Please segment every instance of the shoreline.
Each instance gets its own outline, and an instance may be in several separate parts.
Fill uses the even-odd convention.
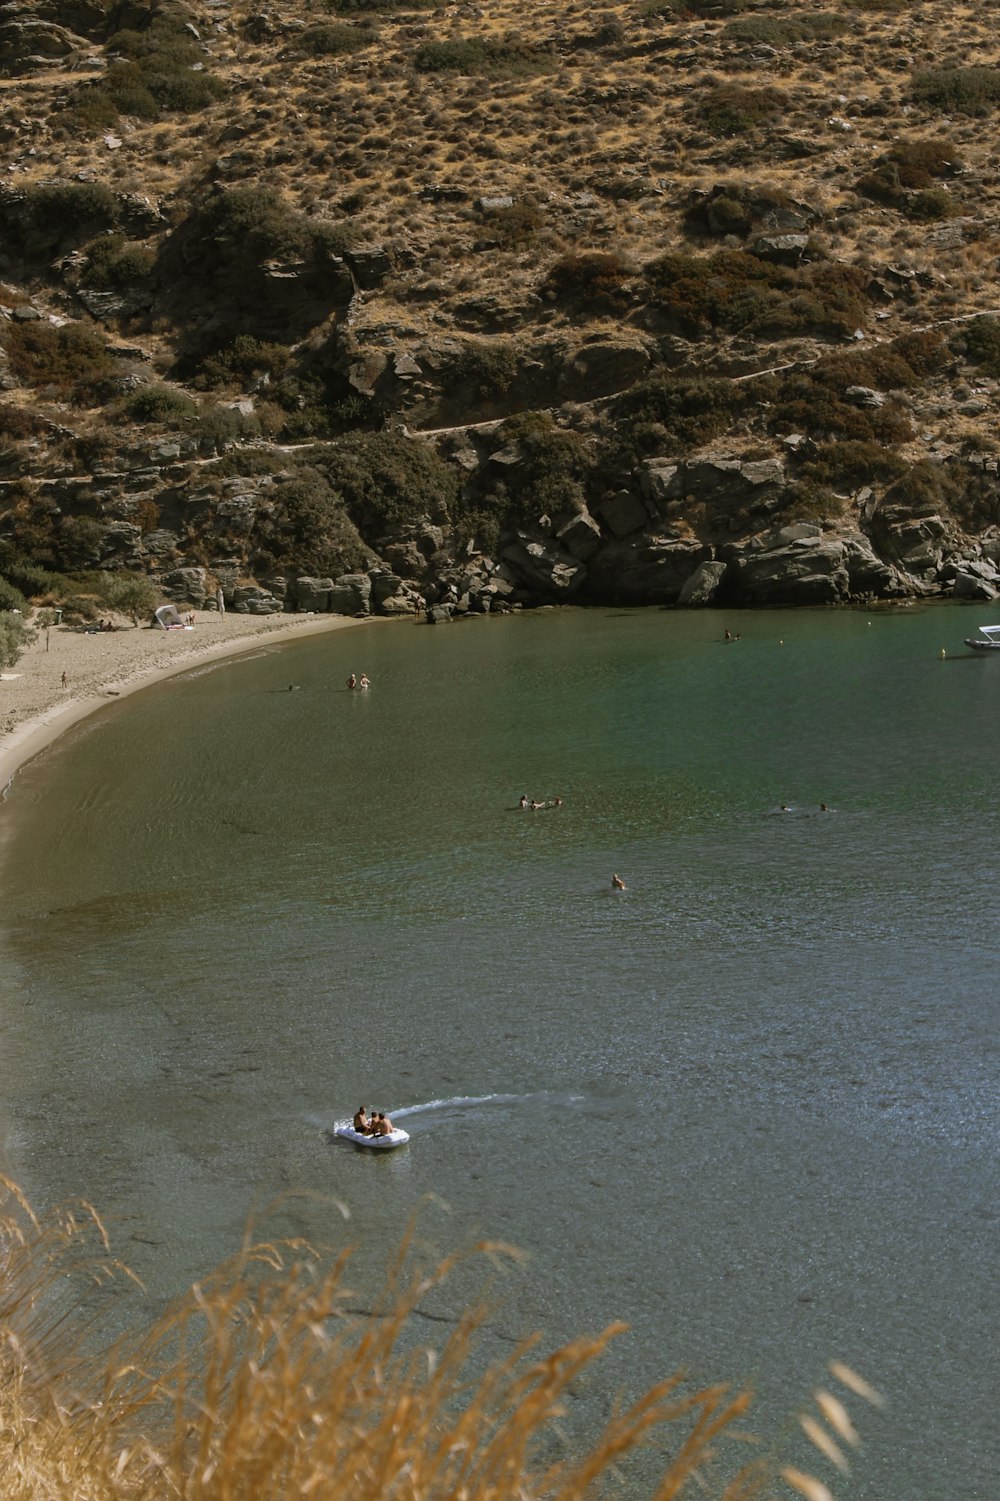
[[[72,727],[111,702],[165,680],[200,663],[239,656],[266,641],[272,644],[369,623],[374,619],[331,615],[255,615],[199,613],[192,629],[165,631],[127,625],[93,635],[70,627],[39,628],[37,639],[0,678],[0,800],[6,800],[17,772]]]

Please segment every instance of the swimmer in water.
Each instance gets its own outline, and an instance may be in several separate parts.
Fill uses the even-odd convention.
[[[623,880],[618,874],[613,874],[611,880],[612,889],[623,891],[627,889]]]

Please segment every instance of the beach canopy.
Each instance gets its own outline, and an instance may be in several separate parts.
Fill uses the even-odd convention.
[[[183,628],[184,623],[175,605],[167,603],[156,609],[154,616],[154,623],[164,630],[175,628]]]

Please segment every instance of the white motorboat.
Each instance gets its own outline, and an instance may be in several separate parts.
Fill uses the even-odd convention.
[[[978,650],[1000,650],[1000,625],[978,626],[979,636],[965,639],[965,644],[971,648]]]
[[[350,1121],[338,1122],[334,1129],[334,1136],[349,1140],[362,1147],[378,1150],[389,1150],[407,1143],[410,1138],[406,1131],[396,1127],[388,1135],[378,1136],[367,1135],[356,1130]]]

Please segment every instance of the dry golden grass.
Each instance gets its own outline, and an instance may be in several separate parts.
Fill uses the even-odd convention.
[[[572,1384],[600,1357],[620,1325],[541,1356],[533,1337],[481,1374],[469,1374],[488,1307],[468,1306],[436,1349],[415,1349],[409,1332],[412,1312],[466,1259],[452,1256],[426,1268],[416,1264],[412,1242],[406,1237],[377,1308],[363,1320],[347,1312],[349,1252],[325,1261],[303,1243],[246,1243],[234,1261],[192,1289],[151,1331],[104,1356],[87,1353],[78,1317],[66,1319],[67,1275],[106,1278],[114,1268],[99,1219],[86,1205],[68,1209],[40,1225],[15,1186],[1,1179],[6,1198],[0,1233],[5,1252],[0,1289],[0,1492],[1,1501],[161,1501],[252,1501],[344,1495],[355,1501],[511,1501],[531,1498],[570,1501],[604,1492],[628,1457],[655,1435],[661,1454],[673,1435],[672,1454],[648,1494],[662,1501],[693,1494],[725,1501],[751,1501],[789,1486],[810,1501],[827,1501],[831,1494],[820,1478],[767,1459],[732,1442],[751,1398],[722,1384],[687,1392],[680,1374],[671,1375],[612,1418],[585,1453],[546,1459]],[[843,1399],[820,1389],[802,1428],[825,1459],[842,1472],[858,1436]],[[878,1395],[848,1368],[833,1364],[830,1372],[846,1394],[876,1402]],[[512,1254],[502,1246],[482,1244],[474,1254],[492,1261]]]

